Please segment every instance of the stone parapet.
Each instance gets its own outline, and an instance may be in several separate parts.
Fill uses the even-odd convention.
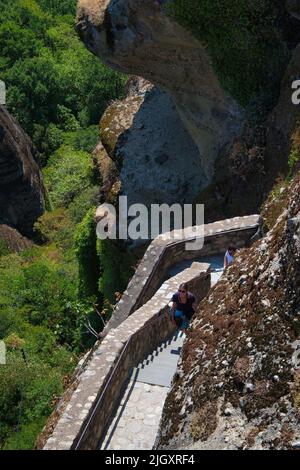
[[[207,294],[210,288],[210,280],[209,265],[202,263],[194,263],[192,267],[187,269],[165,282],[152,298],[115,329],[110,330],[106,337],[92,355],[84,371],[78,378],[78,384],[44,448],[48,450],[98,449],[104,437],[115,409],[131,375],[132,369],[160,345],[162,341],[174,333],[175,327],[169,316],[169,301],[181,282],[188,282],[189,288],[195,295],[198,301],[202,300]]]
[[[229,245],[233,244],[238,248],[248,246],[261,225],[259,214],[250,216],[240,217],[224,220],[205,225],[202,227],[192,227],[185,230],[185,238],[180,240],[174,231],[156,239],[150,244],[135,273],[121,299],[116,306],[111,318],[106,327],[106,331],[115,328],[137,309],[151,298],[164,280],[170,267],[182,261],[194,259],[218,254],[226,250]],[[194,242],[197,237],[197,233],[204,233],[204,246],[198,250],[186,250],[186,241]]]

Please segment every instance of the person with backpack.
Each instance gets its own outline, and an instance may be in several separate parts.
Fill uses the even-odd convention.
[[[182,283],[179,287],[178,291],[173,295],[172,300],[172,311],[171,309],[172,318],[178,329],[186,331],[189,326],[190,321],[192,317],[195,312],[196,306],[196,300],[194,295],[188,291],[187,283]]]

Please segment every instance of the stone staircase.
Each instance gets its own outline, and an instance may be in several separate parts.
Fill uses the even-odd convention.
[[[149,450],[153,447],[158,429],[164,403],[167,395],[172,385],[172,381],[177,368],[177,366],[186,334],[178,330],[173,336],[167,339],[146,358],[133,369],[129,383],[104,440],[100,448],[102,450]],[[212,285],[216,284],[224,271],[221,267],[215,265],[211,274]],[[182,266],[178,266],[172,274],[182,269]]]
[[[134,368],[127,388],[124,394],[104,441],[101,446],[101,450],[120,450],[151,449],[155,440],[165,399],[171,386],[173,377],[176,371],[181,349],[186,335],[182,332],[178,332],[163,343],[136,367]]]
[[[133,370],[133,375],[136,381],[149,384],[150,385],[158,385],[164,387],[171,387],[172,380],[176,370],[182,347],[185,338],[185,334],[182,332],[177,332],[173,337],[166,341]]]

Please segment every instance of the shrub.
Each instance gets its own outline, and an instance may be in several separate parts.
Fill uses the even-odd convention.
[[[71,146],[63,145],[49,160],[47,167],[44,172],[45,180],[49,190],[49,195],[54,208],[62,207],[66,207],[73,201],[75,197],[87,190],[91,184],[93,179],[93,168],[91,156],[87,153],[82,151],[75,151]]]
[[[79,265],[79,297],[84,298],[98,296],[98,286],[97,282],[100,274],[99,259],[97,255],[96,242],[97,238],[96,233],[95,208],[91,208],[87,213],[82,222],[77,227],[75,235],[75,245],[76,253]]]

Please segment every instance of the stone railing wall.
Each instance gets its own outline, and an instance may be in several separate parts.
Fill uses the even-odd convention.
[[[199,250],[195,250],[187,251],[185,245],[187,241],[193,241],[197,239],[197,231],[201,233],[200,227],[194,227],[190,229],[190,236],[187,230],[186,237],[184,240],[177,240],[172,231],[169,237],[167,233],[162,239],[158,238],[153,241],[148,248],[135,273],[121,299],[117,304],[111,318],[106,327],[105,331],[115,328],[119,325],[130,315],[153,296],[157,289],[166,278],[166,275],[170,267],[182,261],[218,254],[225,251],[229,245],[233,244],[238,248],[248,246],[260,227],[261,223],[259,214],[250,216],[238,217],[204,225],[204,246]]]
[[[116,306],[112,317],[107,326],[105,339],[97,343],[78,369],[73,388],[61,402],[56,412],[59,416],[57,423],[53,425],[54,431],[44,447],[46,449],[56,449],[95,448],[99,443],[107,427],[112,413],[128,377],[129,370],[141,360],[141,355],[147,355],[151,348],[155,349],[159,342],[169,334],[173,327],[166,316],[167,304],[171,290],[175,291],[180,282],[192,281],[191,287],[198,295],[199,300],[207,293],[210,276],[199,272],[195,275],[194,268],[189,268],[168,281],[157,291],[165,279],[170,268],[181,261],[214,255],[224,251],[230,243],[240,248],[249,245],[259,233],[261,223],[258,214],[216,222],[204,226],[205,243],[201,250],[187,251],[185,245],[186,241],[193,241],[198,238],[197,227],[193,227],[183,240],[179,240],[169,234],[155,240],[151,243],[121,299]],[[123,351],[130,338],[130,344]],[[112,379],[111,373],[115,370]],[[49,435],[47,430],[44,434]]]
[[[188,282],[198,301],[202,300],[207,294],[210,288],[210,281],[209,264],[195,263],[187,269],[165,282],[152,298],[122,323],[118,328],[111,330],[101,344],[94,352],[85,370],[79,378],[77,388],[73,393],[51,436],[43,448],[50,450],[86,449],[99,449],[101,441],[104,437],[115,409],[129,379],[133,368],[153,351],[174,332],[175,327],[169,317],[169,304],[171,297],[181,282]]]

